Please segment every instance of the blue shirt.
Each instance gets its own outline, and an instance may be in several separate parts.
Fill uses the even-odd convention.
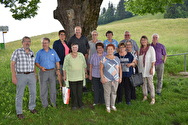
[[[120,56],[119,53],[116,53],[115,56],[117,56],[120,60],[120,61],[122,68],[122,76],[125,77],[130,77],[133,73],[133,67],[132,66],[130,67],[125,66],[129,63],[133,63],[131,62],[135,59],[134,58],[132,54],[128,52],[125,56]]]
[[[49,49],[47,53],[44,49],[39,50],[36,55],[36,58],[35,63],[41,64],[40,65],[40,66],[45,67],[47,69],[51,69],[56,67],[56,62],[59,62],[60,60],[55,50],[50,48]]]
[[[112,42],[108,41],[108,39],[103,42],[105,51],[106,51],[106,48],[108,44],[113,44],[115,47],[116,49],[118,46],[118,42],[116,40],[112,39]]]

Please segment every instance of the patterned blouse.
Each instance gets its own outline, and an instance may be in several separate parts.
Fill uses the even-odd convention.
[[[115,59],[110,59],[106,57],[103,57],[101,61],[101,62],[104,66],[103,70],[104,74],[104,77],[109,81],[118,81],[119,77],[119,73],[120,61],[118,57],[113,58]]]

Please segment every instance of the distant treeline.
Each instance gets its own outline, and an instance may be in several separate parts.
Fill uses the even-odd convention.
[[[99,26],[101,24],[106,24],[116,20],[121,20],[127,18],[133,17],[133,14],[131,12],[127,11],[125,11],[125,7],[124,2],[125,2],[124,0],[120,0],[119,4],[118,4],[116,9],[113,5],[114,4],[109,2],[108,5],[108,6],[107,10],[104,6],[102,9],[102,13],[101,11],[98,21]]]
[[[113,4],[113,3],[108,2],[108,8],[103,7],[99,17],[98,22],[99,26],[101,24],[105,24],[109,23],[113,21],[120,20],[127,18],[133,17],[134,16],[133,13],[130,12],[125,10],[124,0],[120,0],[119,4],[118,4],[116,9]],[[188,16],[188,0],[183,0],[185,1],[181,4],[173,4],[170,6],[166,8],[166,11],[164,15],[164,18],[187,18]]]
[[[172,4],[172,6],[168,7],[167,6],[166,13],[164,14],[164,18],[188,18],[188,0],[184,0],[182,4]]]

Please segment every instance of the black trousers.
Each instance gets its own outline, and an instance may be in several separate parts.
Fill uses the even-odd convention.
[[[118,103],[122,102],[123,94],[123,88],[125,92],[125,97],[126,103],[127,103],[131,101],[131,99],[136,99],[135,87],[132,86],[130,80],[130,78],[128,77],[123,77],[122,79],[122,83],[119,84],[117,92],[117,103]]]
[[[83,91],[82,92],[83,84],[83,80],[81,81],[73,81],[75,82],[69,81],[69,84],[71,93],[71,97],[72,107],[82,107],[83,105],[82,99],[82,95]]]
[[[94,103],[96,104],[100,104],[98,103],[103,104],[104,104],[104,91],[103,86],[100,80],[100,78],[98,78],[92,77],[92,82],[94,89]]]

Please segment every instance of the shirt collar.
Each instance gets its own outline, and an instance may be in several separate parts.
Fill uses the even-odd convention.
[[[155,46],[159,44],[157,41],[156,45],[153,44],[153,41],[151,45],[154,46]]]
[[[24,51],[26,50],[22,47],[21,50]],[[29,47],[29,51],[32,52],[30,48]]]
[[[46,51],[43,49],[42,47],[42,51]],[[51,50],[50,46],[49,49],[50,50]]]

